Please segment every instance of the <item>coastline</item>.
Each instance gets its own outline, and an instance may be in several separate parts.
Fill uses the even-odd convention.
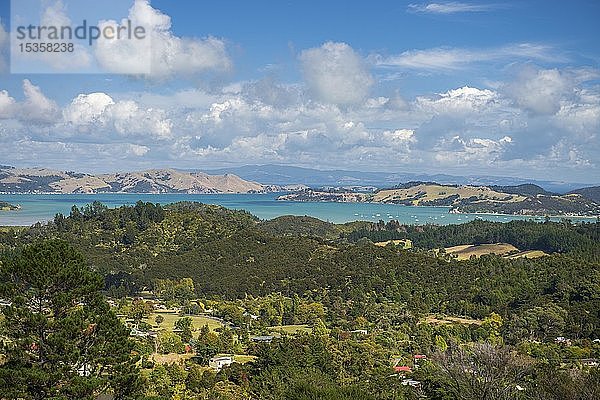
[[[433,206],[411,205],[391,203],[372,201],[335,201],[319,200],[315,201],[307,200],[299,200],[277,199],[275,201],[287,202],[294,203],[292,202],[303,203],[327,203],[350,204],[365,204],[388,205],[392,205],[415,208],[445,208],[449,209],[448,214],[461,215],[473,215],[496,216],[508,217],[537,218],[543,218],[547,217],[552,218],[564,218],[593,219],[600,218],[600,215],[593,216],[565,214],[514,214],[494,213],[478,212],[472,213],[456,211],[458,212],[450,212],[451,206]]]

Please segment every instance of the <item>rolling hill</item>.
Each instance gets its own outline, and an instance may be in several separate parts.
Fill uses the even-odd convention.
[[[273,191],[280,188],[245,180],[235,175],[228,174],[220,175],[210,175],[200,172],[184,172],[172,169],[155,169],[137,172],[130,172],[110,174],[94,175],[66,171],[58,171],[42,168],[30,168],[24,169],[1,166],[0,171],[0,192],[11,193],[102,193],[110,192],[133,193],[252,193]]]
[[[574,190],[568,193],[572,194],[578,194],[590,200],[600,203],[600,186],[595,186],[593,187],[588,187],[575,190]]]
[[[449,212],[458,213],[490,213],[541,216],[547,215],[582,216],[600,216],[600,203],[596,202],[576,193],[561,195],[551,193],[535,185],[505,186],[494,186],[444,185],[433,182],[410,182],[394,188],[380,190],[374,193],[358,193],[343,191],[326,191],[306,190],[280,196],[278,200],[297,201],[365,202],[370,202],[396,204],[411,206],[449,206]]]

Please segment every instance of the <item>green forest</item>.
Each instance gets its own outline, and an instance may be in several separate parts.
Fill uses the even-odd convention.
[[[0,399],[391,399],[600,399],[600,223],[514,221],[508,223],[477,221],[459,225],[404,225],[396,221],[334,224],[307,217],[282,217],[263,222],[249,213],[205,204],[184,202],[165,206],[142,202],[113,209],[97,202],[27,228],[0,229]],[[443,250],[454,245],[508,243],[522,251],[539,250],[547,255],[537,258],[508,258],[490,253],[459,261]],[[395,245],[391,240],[409,240],[413,246]]]

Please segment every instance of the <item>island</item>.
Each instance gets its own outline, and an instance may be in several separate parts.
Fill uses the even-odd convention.
[[[600,203],[595,197],[585,195],[590,192],[581,190],[564,194],[551,193],[536,185],[528,184],[513,186],[490,186],[456,185],[439,184],[434,182],[409,182],[393,188],[378,190],[372,193],[358,193],[340,189],[322,190],[309,189],[279,196],[277,200],[286,201],[319,202],[367,202],[404,205],[409,206],[443,206],[448,207],[450,213],[481,213],[538,216],[572,216],[595,217],[600,215]]]
[[[22,209],[20,205],[15,205],[7,202],[1,201],[0,202],[0,211],[14,211]]]

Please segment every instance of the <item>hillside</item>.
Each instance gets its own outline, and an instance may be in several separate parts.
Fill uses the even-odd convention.
[[[379,190],[373,194],[369,193],[358,193],[343,191],[328,191],[306,190],[280,196],[278,200],[294,201],[369,202],[397,204],[412,206],[445,206],[450,207],[450,212],[457,213],[490,213],[541,216],[547,215],[582,216],[595,216],[600,215],[600,203],[589,199],[579,194],[571,194],[561,195],[553,194],[536,185],[502,186],[484,186],[444,185],[432,182],[410,182],[394,188]]]
[[[600,186],[596,186],[594,187],[588,187],[575,190],[574,190],[568,193],[570,194],[578,194],[587,199],[600,203]]]
[[[128,328],[121,331],[133,342],[124,352],[135,364],[141,362],[150,395],[156,386],[171,388],[170,379],[179,379],[178,387],[222,386],[218,379],[232,379],[227,388],[247,386],[261,395],[203,398],[244,399],[410,399],[399,390],[409,390],[393,369],[400,363],[414,368],[411,377],[422,382],[444,382],[435,375],[448,342],[468,349],[486,342],[510,344],[503,349],[524,358],[527,368],[553,366],[547,360],[559,360],[561,370],[600,357],[600,350],[592,341],[600,335],[598,271],[598,223],[583,224],[519,221],[500,223],[481,221],[443,227],[399,225],[398,221],[337,225],[305,217],[288,217],[265,223],[245,212],[196,203],[180,203],[164,206],[139,202],[135,205],[109,209],[98,202],[82,208],[73,208],[69,216],[58,215],[51,223],[17,230],[0,230],[0,271],[4,289],[3,326],[11,341],[23,340],[23,314],[44,329],[56,314],[50,306],[44,314],[32,313],[23,296],[36,300],[39,292],[70,311],[59,322],[70,329],[57,346],[107,337],[116,327],[102,322],[119,314]],[[271,387],[281,388],[281,377],[296,374],[302,379],[315,368],[324,368],[310,379],[322,386],[324,377],[350,376],[363,384],[363,392],[377,394],[371,397],[354,392],[350,395],[295,397],[287,394],[270,397]],[[211,356],[231,353],[240,361],[218,371],[209,369]],[[109,304],[90,310],[89,287],[108,296],[114,313],[108,314]],[[550,384],[545,375],[530,375],[534,383],[520,382],[530,391]],[[456,257],[434,255],[437,249],[461,245]],[[31,351],[31,340],[46,346],[35,336],[41,329],[28,329],[24,342]],[[100,343],[114,359],[114,335]],[[18,284],[34,280],[35,290],[22,290]],[[14,364],[4,363],[4,376],[10,376]],[[568,338],[570,344],[555,344],[556,337]],[[402,396],[383,397],[391,388]],[[402,236],[396,239],[377,236],[384,233]],[[75,274],[88,274],[92,285]],[[438,393],[424,385],[431,399]],[[568,394],[559,398],[593,398]],[[424,357],[428,366],[416,369]],[[499,257],[507,251],[514,259]],[[176,398],[170,394],[159,398]]]
[[[2,166],[0,170],[0,192],[9,193],[104,193],[109,192],[136,193],[245,193],[266,192],[279,189],[276,187],[266,186],[258,183],[244,180],[234,175],[210,175],[199,172],[192,173],[179,171],[172,169],[154,169],[146,171],[96,175],[59,171],[41,168],[20,169]]]

